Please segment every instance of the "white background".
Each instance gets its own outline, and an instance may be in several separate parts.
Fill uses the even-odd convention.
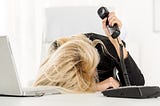
[[[156,31],[160,32],[160,0],[154,0],[154,17],[155,31]]]

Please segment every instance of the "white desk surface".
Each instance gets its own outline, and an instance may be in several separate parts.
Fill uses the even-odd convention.
[[[95,93],[97,94],[66,94],[52,95],[48,95],[40,97],[0,97],[0,106],[160,106],[160,98],[142,99],[136,99],[120,98],[116,98],[106,97],[99,93]]]

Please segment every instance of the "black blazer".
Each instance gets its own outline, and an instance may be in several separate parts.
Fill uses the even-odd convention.
[[[125,86],[126,85],[123,77],[122,70],[120,66],[120,61],[117,53],[115,48],[108,38],[107,36],[97,34],[93,33],[86,33],[85,35],[91,40],[93,40],[98,39],[102,41],[108,50],[111,55],[115,57],[116,58],[114,58],[107,54],[107,55],[102,51],[102,47],[99,43],[96,47],[100,55],[100,62],[97,67],[99,80],[102,81],[110,77],[113,77],[113,69],[116,67],[118,71],[119,81],[120,79],[121,86]],[[144,82],[144,78],[140,70],[133,59],[132,58],[128,52],[128,57],[124,60],[128,74],[131,85],[144,85],[145,81]],[[124,45],[126,44],[123,41]]]

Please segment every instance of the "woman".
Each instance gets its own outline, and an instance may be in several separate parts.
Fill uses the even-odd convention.
[[[106,36],[101,35],[92,33],[88,33],[83,35],[66,38],[59,39],[54,42],[53,43],[50,50],[50,54],[54,53],[62,46],[67,43],[76,39],[83,40],[81,41],[86,41],[86,38],[89,38],[91,41],[96,42],[95,44],[99,54],[100,60],[97,67],[98,76],[99,82],[96,83],[95,91],[101,91],[106,90],[106,89],[111,87],[116,88],[120,86],[124,86],[126,85],[124,80],[122,70],[120,66],[119,58],[120,56],[119,43],[124,44],[118,36],[118,42],[117,39],[112,38],[108,29],[106,26],[106,20],[108,19],[104,19],[102,23],[102,26]],[[128,74],[131,85],[144,85],[144,78],[141,72],[134,61],[130,55],[127,51],[125,47],[123,49],[124,60]],[[112,12],[109,14],[108,21],[110,26],[113,26],[115,23],[118,24],[119,28],[122,26],[120,20],[114,15],[116,14]],[[119,78],[113,76],[113,69],[116,67],[118,69],[119,73],[118,72]]]

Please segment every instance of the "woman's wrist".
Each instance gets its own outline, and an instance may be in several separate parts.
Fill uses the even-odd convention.
[[[119,38],[121,37],[119,37],[115,39],[114,39],[110,36],[108,37],[111,42],[114,46],[116,50],[119,57],[120,57],[120,45],[119,44],[123,45],[123,53],[124,59],[128,57],[128,52],[124,46],[122,40]]]
[[[100,82],[99,84],[98,82],[96,85],[96,91],[102,91],[101,86]]]

